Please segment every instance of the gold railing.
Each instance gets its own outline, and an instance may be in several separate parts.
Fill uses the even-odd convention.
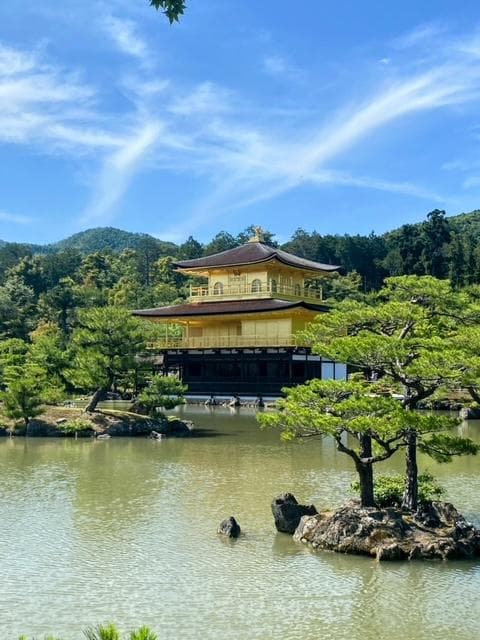
[[[299,343],[299,339],[292,335],[288,336],[265,337],[254,335],[256,336],[239,336],[191,337],[187,338],[177,337],[171,337],[157,340],[148,345],[149,350],[170,349],[200,349],[233,348],[266,347],[299,346],[306,346]]]
[[[250,299],[284,297],[294,299],[306,299],[318,301],[322,301],[322,289],[313,287],[301,287],[298,285],[288,285],[257,280],[256,283],[245,283],[226,285],[190,287],[190,300],[193,301],[229,300],[237,298],[246,299]]]

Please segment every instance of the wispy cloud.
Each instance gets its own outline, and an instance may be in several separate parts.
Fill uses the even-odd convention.
[[[480,72],[475,51],[453,50],[448,42],[443,60],[412,72],[408,67],[402,72],[396,68],[387,80],[360,103],[341,109],[326,125],[320,121],[308,123],[308,130],[292,132],[242,125],[218,117],[202,130],[210,134],[210,140],[202,139],[212,151],[209,156],[217,173],[205,205],[198,202],[185,226],[190,232],[201,223],[203,217],[213,211],[220,215],[228,211],[276,197],[307,182],[319,185],[332,184],[380,190],[403,194],[440,203],[449,199],[429,189],[410,182],[397,182],[382,178],[355,177],[348,174],[329,170],[329,163],[341,161],[350,150],[377,131],[382,130],[388,134],[389,127],[416,114],[476,101],[480,99]],[[207,162],[205,154],[202,160],[205,167]]]
[[[133,21],[126,19],[122,19],[112,16],[106,16],[102,22],[103,29],[111,38],[119,50],[125,54],[135,58],[145,65],[147,64],[149,59],[148,52],[148,47],[144,39],[138,33],[137,27]]]
[[[13,75],[29,71],[35,67],[35,60],[33,55],[0,44],[0,75],[4,76]]]
[[[309,179],[313,183],[372,189],[392,193],[397,193],[439,203],[445,203],[446,198],[430,190],[409,182],[397,182],[364,176],[353,176],[347,173],[335,171],[326,170],[310,176]]]
[[[418,25],[409,31],[396,38],[393,42],[394,46],[399,49],[406,49],[427,43],[433,39],[438,37],[446,32],[446,26],[435,22]]]
[[[173,114],[180,116],[188,116],[195,115],[204,117],[206,113],[210,116],[231,111],[230,103],[230,92],[223,88],[218,86],[211,82],[203,82],[173,100],[167,108]]]
[[[0,142],[13,142],[31,145],[40,144],[44,152],[61,147],[100,147],[118,144],[113,135],[99,127],[88,126],[98,118],[94,108],[96,93],[95,89],[83,81],[77,72],[64,70],[63,68],[44,61],[35,53],[25,52],[4,46],[0,46]]]
[[[116,207],[123,196],[128,189],[135,174],[145,157],[157,141],[162,130],[162,125],[157,121],[144,124],[128,139],[124,143],[120,149],[105,159],[101,173],[93,193],[92,201],[82,216],[81,221],[86,223],[99,222],[103,224],[109,221]]]
[[[264,56],[261,62],[262,71],[266,74],[275,78],[283,79],[296,82],[304,80],[305,76],[305,73],[291,62],[284,56],[276,54]]]
[[[365,73],[370,79],[377,69],[376,84],[367,83],[362,97],[348,103],[339,101],[336,111],[304,110],[300,119],[272,117],[272,107],[256,104],[253,98],[240,93],[235,86],[225,86],[209,79],[188,84],[159,73],[146,63],[150,57],[149,46],[135,22],[111,17],[104,19],[101,27],[109,34],[113,48],[132,59],[121,64],[116,86],[107,88],[122,93],[122,106],[105,101],[103,86],[84,80],[84,73],[55,64],[38,53],[0,46],[0,140],[32,146],[44,153],[64,153],[77,158],[87,155],[91,177],[85,210],[79,213],[83,225],[87,222],[105,223],[113,219],[135,176],[145,168],[161,172],[181,172],[200,179],[206,197],[188,199],[183,218],[162,231],[163,236],[177,237],[194,232],[202,224],[237,209],[277,197],[306,183],[321,189],[324,185],[380,190],[438,203],[446,201],[442,194],[415,182],[415,177],[401,181],[389,178],[387,169],[381,176],[367,165],[358,170],[359,176],[349,170],[349,155],[380,130],[386,147],[392,130],[419,114],[480,101],[480,48],[473,37],[457,41],[445,39],[443,48],[437,50],[435,60],[422,55],[421,62],[383,64],[380,75],[378,57],[365,64]],[[264,57],[259,72],[286,78],[297,70],[283,57],[272,55]],[[434,35],[434,28],[425,26],[403,37],[403,46],[413,48]],[[291,102],[274,108],[290,107]]]
[[[0,220],[16,224],[25,225],[31,223],[33,220],[33,218],[29,216],[18,215],[9,213],[4,211],[0,211]]]
[[[463,187],[467,189],[477,189],[480,185],[480,176],[476,175],[471,175],[464,179],[463,183]]]

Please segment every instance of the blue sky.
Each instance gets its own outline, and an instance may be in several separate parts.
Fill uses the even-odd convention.
[[[190,234],[205,241],[221,229],[236,233],[252,223],[262,225],[284,240],[298,227],[325,233],[380,233],[404,223],[420,220],[430,209],[441,208],[452,214],[480,207],[480,11],[476,2],[430,1],[398,3],[306,0],[302,3],[280,0],[190,0],[184,20],[172,27],[143,0],[2,0],[0,7],[0,238],[12,241],[51,242],[88,227],[111,225],[181,242]]]

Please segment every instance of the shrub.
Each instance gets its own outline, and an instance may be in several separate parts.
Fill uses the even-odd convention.
[[[84,637],[88,640],[121,640],[121,635],[116,625],[112,624],[105,625],[107,626],[100,625],[96,627],[92,627],[84,631]],[[134,630],[129,633],[128,636],[124,636],[125,640],[158,640],[158,636],[151,631],[148,627],[142,625],[138,630]],[[63,640],[60,638],[49,635],[43,639],[46,640]],[[17,640],[29,640],[27,636],[23,635]]]
[[[138,400],[139,404],[145,408],[149,415],[153,418],[158,417],[160,413],[158,408],[168,409],[172,409],[179,405],[184,403],[184,395],[187,390],[187,386],[183,385],[178,377],[174,376],[165,376],[155,375],[152,379],[148,387],[139,395]]]
[[[380,507],[400,507],[405,487],[405,476],[398,474],[394,475],[386,475],[378,476],[374,481],[374,494],[376,504]],[[420,503],[438,499],[445,493],[444,489],[439,485],[434,477],[431,474],[426,473],[418,475],[419,499]],[[351,487],[354,492],[359,493],[359,483],[357,481],[352,483]]]
[[[76,434],[83,431],[88,431],[92,430],[92,424],[89,420],[80,418],[73,418],[62,423],[58,424],[58,429],[67,434]]]
[[[121,640],[120,633],[117,627],[111,623],[106,626],[99,625],[98,627],[94,628],[87,629],[84,633],[87,640]]]
[[[130,640],[158,640],[158,636],[151,631],[148,627],[143,626],[136,631],[132,631],[130,635]]]

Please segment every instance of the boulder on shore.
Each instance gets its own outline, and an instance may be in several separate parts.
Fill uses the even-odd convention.
[[[186,420],[180,420],[176,418],[171,418],[167,420],[166,427],[165,435],[172,435],[176,437],[190,437],[194,428],[193,422]]]
[[[325,512],[310,516],[303,517],[293,536],[296,541],[311,544],[314,549],[326,549],[339,552],[372,556],[379,560],[430,559],[459,559],[480,557],[480,531],[472,525],[449,503],[434,502],[423,504],[415,514],[408,514],[397,508],[386,508],[382,509],[362,507],[355,501],[351,501],[333,512]]]
[[[463,420],[476,419],[480,419],[480,407],[462,407],[459,411],[459,418]]]
[[[241,531],[241,529],[235,518],[232,516],[227,519],[222,521],[219,526],[217,533],[226,536],[230,538],[239,538]]]
[[[317,509],[312,505],[303,505],[299,504],[294,495],[290,493],[285,493],[276,497],[271,504],[272,513],[274,518],[276,529],[280,532],[293,534],[298,526],[303,516],[311,516],[317,514]]]

